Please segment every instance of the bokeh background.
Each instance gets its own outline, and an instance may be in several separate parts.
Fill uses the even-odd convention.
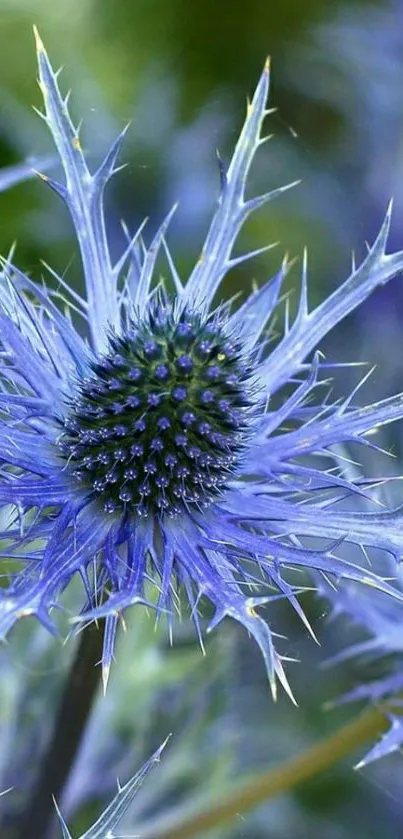
[[[148,236],[177,199],[180,205],[169,238],[184,277],[198,253],[220,187],[215,149],[227,162],[244,117],[246,96],[252,93],[267,53],[274,60],[271,105],[278,109],[267,121],[273,140],[264,147],[251,175],[251,192],[302,178],[302,185],[259,212],[246,228],[242,244],[254,247],[280,240],[280,246],[234,273],[225,284],[227,295],[247,289],[274,273],[285,250],[298,258],[307,244],[310,256],[310,304],[318,302],[347,275],[353,248],[361,257],[380,226],[390,195],[396,198],[390,247],[403,249],[403,0],[343,1],[187,0],[0,0],[0,166],[8,166],[28,158],[52,166],[52,148],[46,128],[31,107],[40,106],[31,25],[36,22],[54,63],[65,67],[62,79],[65,91],[72,87],[72,113],[83,120],[82,141],[94,165],[118,131],[132,120],[124,155],[127,166],[116,178],[108,194],[111,242],[117,253],[121,240],[120,218],[132,229],[149,215]],[[162,624],[155,631],[153,615],[137,611],[120,641],[107,697],[99,703],[62,807],[73,828],[81,831],[115,789],[116,775],[124,780],[171,731],[173,735],[160,765],[148,781],[127,824],[141,835],[141,826],[162,814],[224,792],[236,778],[279,763],[325,735],[355,712],[353,708],[326,709],[325,705],[373,673],[351,661],[335,668],[322,663],[360,633],[355,628],[330,621],[328,604],[305,594],[304,604],[322,645],[318,648],[284,603],[270,608],[270,619],[287,637],[286,654],[301,661],[288,667],[299,705],[296,710],[284,696],[273,706],[261,658],[243,632],[228,622],[207,641],[203,657],[189,621],[178,623],[172,648]],[[212,835],[219,839],[309,839],[395,839],[403,834],[403,757],[399,754],[358,772],[352,766],[362,753],[311,782]],[[39,753],[69,660],[69,651],[28,624],[13,637],[12,652],[2,653],[3,680],[0,725],[8,725],[13,749],[0,748],[1,789],[11,783],[18,756]],[[5,255],[17,241],[16,262],[39,281],[44,260],[79,289],[82,280],[70,222],[57,197],[35,179],[0,195],[0,251]],[[401,390],[403,287],[399,278],[368,301],[322,347],[337,361],[362,361],[379,365],[362,395],[369,399]],[[345,369],[336,387],[350,388],[357,380],[357,371]],[[391,433],[387,443],[400,456],[400,440]],[[298,264],[291,275],[290,287],[298,284]]]

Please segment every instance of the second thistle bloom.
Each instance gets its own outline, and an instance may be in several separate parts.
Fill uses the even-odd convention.
[[[115,171],[124,131],[95,173],[91,173],[44,47],[37,38],[40,85],[46,107],[43,116],[52,133],[66,177],[63,184],[42,176],[66,203],[73,222],[82,260],[87,298],[66,287],[71,306],[84,320],[88,334],[83,339],[68,314],[61,313],[49,289],[37,285],[8,261],[4,261],[0,307],[0,454],[2,474],[0,500],[5,512],[1,556],[23,564],[0,597],[0,632],[4,635],[23,615],[34,615],[53,629],[52,611],[73,575],[80,574],[86,593],[83,620],[107,616],[103,665],[107,679],[118,618],[126,607],[145,600],[148,582],[157,584],[157,608],[172,618],[179,588],[185,590],[198,632],[200,599],[207,596],[216,611],[211,628],[228,615],[243,624],[261,647],[274,693],[277,675],[287,690],[289,686],[269,627],[256,610],[270,599],[267,588],[288,599],[307,624],[295,589],[284,576],[284,568],[304,568],[365,583],[398,598],[402,596],[378,575],[350,562],[338,548],[343,541],[381,549],[400,559],[402,548],[400,512],[357,512],[356,498],[371,496],[364,480],[351,480],[334,467],[333,445],[362,440],[380,425],[403,417],[402,395],[360,409],[352,405],[351,396],[334,405],[318,399],[318,386],[323,380],[320,355],[311,355],[325,334],[379,286],[403,269],[403,252],[385,255],[390,212],[365,260],[336,292],[312,312],[308,312],[305,262],[298,315],[270,355],[266,350],[267,332],[289,264],[284,260],[277,275],[235,309],[228,303],[215,308],[214,300],[227,271],[256,254],[232,255],[237,236],[248,215],[289,188],[283,187],[251,199],[245,196],[246,179],[261,138],[268,92],[269,66],[264,69],[228,170],[222,175],[220,199],[200,257],[186,284],[182,283],[165,241],[170,213],[147,249],[138,230],[115,265],[110,254],[103,204],[104,189]],[[165,251],[170,281],[154,282],[156,258]],[[322,470],[310,456],[318,453],[329,462]],[[337,506],[341,498],[351,500],[350,508]]]

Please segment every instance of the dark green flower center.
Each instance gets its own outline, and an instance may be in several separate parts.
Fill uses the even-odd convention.
[[[180,513],[192,506],[202,507],[211,502],[223,489],[239,463],[248,433],[248,419],[252,405],[248,365],[244,362],[240,343],[231,339],[219,312],[206,317],[187,311],[177,314],[174,306],[158,303],[151,307],[146,317],[131,322],[123,335],[110,337],[108,353],[92,365],[92,375],[81,383],[60,440],[63,453],[76,480],[100,499],[106,511],[127,511],[142,516]]]

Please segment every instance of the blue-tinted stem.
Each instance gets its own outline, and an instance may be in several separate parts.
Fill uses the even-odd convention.
[[[91,624],[82,631],[76,653],[71,666],[56,715],[45,755],[40,759],[37,778],[26,805],[15,818],[5,816],[0,828],[0,834],[3,839],[51,839],[60,836],[60,828],[57,824],[54,800],[59,801],[79,749],[101,680],[103,670],[98,665],[102,657],[104,622],[97,625]]]

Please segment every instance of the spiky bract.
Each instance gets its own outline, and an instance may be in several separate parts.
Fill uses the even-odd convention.
[[[200,599],[206,596],[216,611],[210,629],[228,615],[243,624],[262,649],[273,693],[277,676],[289,688],[270,628],[256,609],[277,596],[286,597],[309,628],[297,595],[301,590],[284,577],[284,568],[311,570],[359,581],[401,600],[400,593],[373,571],[351,561],[343,546],[375,547],[400,559],[403,551],[401,510],[358,509],[357,500],[371,504],[371,484],[345,475],[332,447],[351,441],[368,443],[367,434],[403,415],[402,394],[362,408],[353,406],[353,394],[334,404],[319,397],[330,368],[313,352],[324,335],[380,285],[403,270],[403,253],[385,254],[391,210],[366,258],[328,299],[311,312],[308,308],[306,259],[303,264],[302,287],[297,316],[270,354],[267,349],[267,333],[289,265],[285,259],[277,275],[235,308],[226,304],[215,310],[213,302],[227,271],[258,253],[233,256],[233,245],[249,214],[289,189],[278,188],[254,198],[245,198],[246,178],[262,137],[270,70],[265,66],[228,170],[221,173],[221,194],[202,252],[186,284],[181,282],[165,240],[170,212],[147,248],[139,230],[114,265],[107,238],[103,199],[105,187],[115,171],[124,131],[95,173],[91,173],[44,47],[37,37],[40,86],[46,104],[43,117],[51,131],[65,174],[65,183],[42,177],[63,199],[71,215],[82,259],[87,299],[66,287],[73,308],[86,320],[87,338],[75,328],[69,312],[61,313],[50,290],[33,282],[8,261],[4,261],[0,295],[1,377],[0,408],[1,503],[4,507],[1,557],[17,559],[24,566],[0,596],[0,631],[3,636],[20,617],[31,613],[53,629],[52,609],[60,603],[60,593],[78,572],[87,591],[82,621],[107,615],[103,666],[107,679],[118,620],[126,606],[146,600],[146,584],[153,580],[158,592],[156,607],[172,619],[179,587],[186,591],[198,632]],[[170,282],[154,282],[156,258],[165,252]]]

